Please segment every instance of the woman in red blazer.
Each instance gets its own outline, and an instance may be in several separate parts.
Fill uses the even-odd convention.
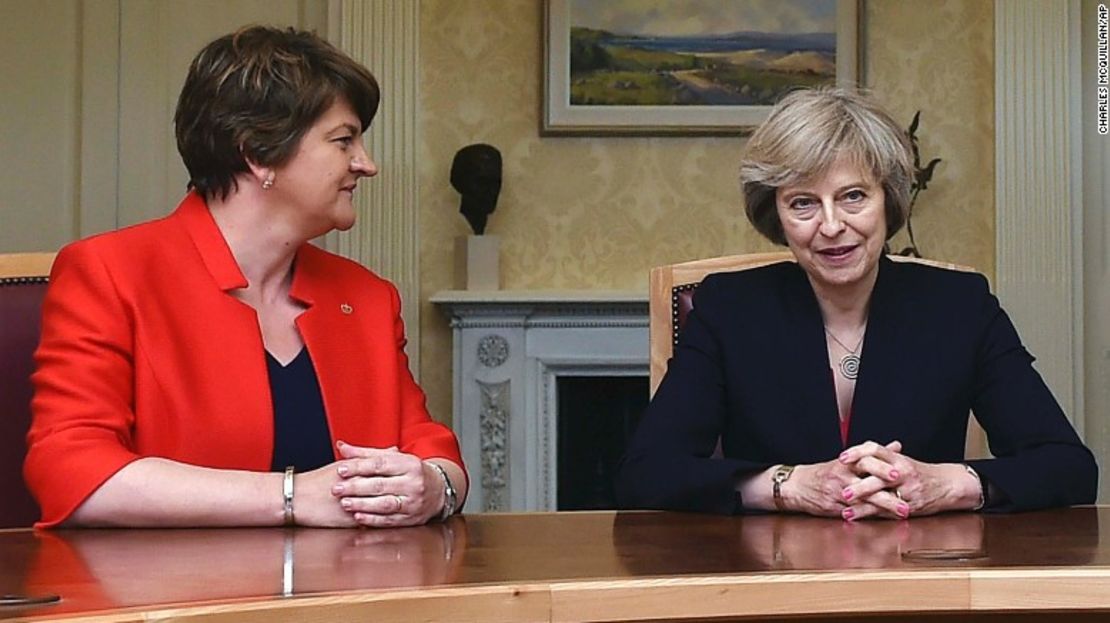
[[[189,172],[191,191],[169,217],[69,244],[57,257],[45,303],[24,476],[44,511],[41,526],[205,526],[220,525],[411,526],[454,513],[466,495],[467,480],[454,433],[428,416],[423,394],[408,371],[399,298],[394,286],[359,265],[307,243],[333,229],[348,230],[354,222],[353,193],[359,180],[378,173],[361,140],[376,111],[380,92],[372,74],[323,40],[308,32],[251,27],[213,41],[193,60],[174,115],[178,145]]]

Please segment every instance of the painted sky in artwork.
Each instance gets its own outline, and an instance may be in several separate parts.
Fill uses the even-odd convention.
[[[770,33],[831,33],[836,31],[836,0],[570,0],[570,21],[573,26],[607,30],[615,33],[648,36],[716,35],[747,31]]]

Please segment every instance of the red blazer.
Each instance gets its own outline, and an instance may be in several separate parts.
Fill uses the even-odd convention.
[[[57,254],[43,308],[42,340],[35,355],[33,417],[23,473],[42,510],[41,528],[59,524],[116,471],[139,457],[158,456],[190,464],[217,468],[268,471],[273,452],[273,413],[263,344],[255,310],[227,293],[248,285],[201,196],[191,192],[171,216],[73,243]],[[315,365],[331,435],[356,445],[398,448],[422,458],[443,457],[463,466],[453,431],[429,418],[424,395],[408,370],[397,289],[358,264],[305,243],[297,252],[290,295],[308,307],[295,321]]]

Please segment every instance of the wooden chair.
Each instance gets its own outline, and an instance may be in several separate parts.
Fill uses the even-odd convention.
[[[750,269],[784,261],[796,261],[791,252],[767,252],[726,256],[692,261],[653,268],[650,273],[649,306],[650,394],[654,394],[666,371],[681,330],[689,311],[693,309],[693,295],[701,281],[710,274]],[[966,455],[971,459],[987,455],[985,433],[973,419],[969,424]],[[890,255],[888,259],[901,262],[915,262],[958,271],[977,272],[972,268],[950,263],[924,259]]]
[[[794,256],[788,252],[771,252],[725,256],[691,261],[653,268],[650,273],[649,288],[649,341],[650,363],[650,394],[654,394],[665,373],[687,315],[693,307],[693,295],[701,281],[708,275],[719,272],[732,272],[785,261],[794,261]]]
[[[0,254],[0,528],[31,526],[39,518],[39,509],[25,486],[22,476],[22,464],[26,453],[25,438],[31,419],[30,404],[32,392],[30,377],[33,370],[32,356],[39,340],[41,324],[41,307],[50,269],[55,257],[54,253]]]

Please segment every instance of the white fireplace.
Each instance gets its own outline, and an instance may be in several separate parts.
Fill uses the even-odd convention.
[[[453,423],[472,479],[466,510],[472,512],[530,511],[557,510],[557,383],[560,376],[647,376],[649,370],[647,293],[622,291],[442,291],[430,299],[449,317],[453,332]]]

